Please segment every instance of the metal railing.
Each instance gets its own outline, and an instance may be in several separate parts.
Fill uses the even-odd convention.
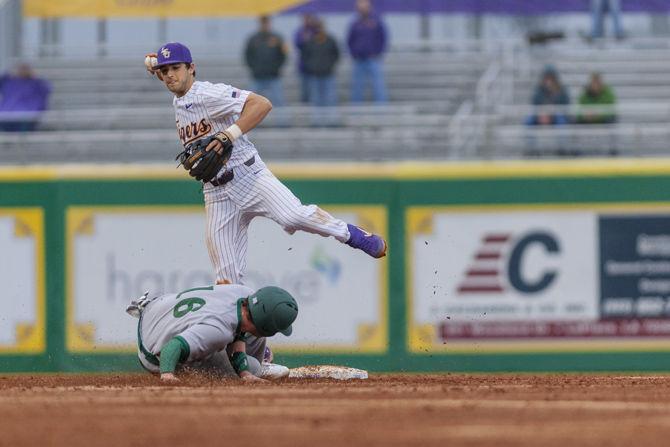
[[[571,125],[552,127],[497,126],[493,134],[494,144],[486,146],[492,158],[550,157],[575,156],[610,156],[614,155],[635,156],[670,156],[670,130],[666,124],[620,123],[613,124],[591,125],[587,126]]]
[[[326,159],[355,160],[375,160],[427,158],[443,158],[446,152],[448,117],[440,114],[419,114],[416,105],[387,104],[315,108],[302,106],[275,108],[262,124],[250,133],[250,138],[258,147],[264,158],[273,159],[322,160]],[[161,108],[76,110],[63,113],[59,111],[46,112],[40,116],[40,130],[28,132],[0,132],[0,163],[14,163],[82,161],[96,162],[123,161],[169,161],[178,150],[179,143],[174,126],[174,114],[169,106]],[[16,115],[4,114],[0,116],[0,128],[4,119],[15,120]],[[35,118],[34,114],[22,114],[17,116],[27,121]]]
[[[309,127],[319,123],[314,119],[331,118],[329,124],[351,127],[365,127],[370,126],[385,127],[407,125],[441,125],[447,122],[447,118],[439,115],[419,115],[417,106],[409,104],[379,105],[370,104],[368,105],[347,105],[331,107],[289,106],[275,108],[262,124],[269,128],[275,125],[299,127]],[[74,128],[88,130],[128,129],[141,128],[155,128],[174,129],[174,111],[167,102],[164,107],[118,107],[54,110],[42,112],[0,112],[0,122],[29,122],[38,121],[41,129],[65,130]]]
[[[268,121],[251,133],[252,140],[270,153],[269,158],[320,159],[327,157],[338,159],[488,159],[595,154],[602,155],[623,154],[637,156],[670,155],[670,104],[646,103],[619,104],[612,106],[550,106],[544,107],[497,105],[488,113],[478,113],[473,101],[464,101],[454,115],[418,113],[417,106],[348,106],[320,109],[298,106],[275,110]],[[118,161],[144,159],[148,161],[165,160],[166,148],[178,148],[170,107],[165,108],[113,109],[89,111],[47,112],[41,116],[41,129],[52,129],[33,132],[0,132],[0,163],[59,160]],[[527,125],[527,117],[537,113],[560,114],[570,118],[560,125]],[[614,115],[618,120],[611,123],[577,124],[577,117],[587,115]],[[129,146],[133,148],[133,154],[126,153]],[[25,119],[35,118],[28,114]]]
[[[578,105],[560,106],[496,105],[491,111],[484,113],[471,112],[458,117],[458,133],[449,135],[472,135],[470,139],[450,137],[450,148],[453,153],[467,155],[463,158],[516,158],[530,156],[555,156],[595,154],[605,155],[624,154],[636,156],[658,155],[670,155],[670,104],[641,102],[610,105],[598,105],[584,106]],[[529,118],[537,115],[560,116],[561,120],[554,120],[552,125],[537,125]]]
[[[579,121],[579,116],[599,116],[612,115],[619,121],[638,122],[642,123],[649,122],[670,122],[670,103],[644,101],[646,102],[629,102],[613,104],[589,105],[572,104],[568,105],[544,105],[540,106],[511,104],[496,104],[492,110],[494,115],[498,116],[501,122],[510,123],[524,123],[526,118],[532,115],[560,115],[566,117],[568,123]]]
[[[470,100],[466,100],[461,105],[456,112],[451,118],[447,132],[448,139],[449,153],[444,155],[448,158],[468,158],[469,152],[477,138],[476,136],[479,129],[472,125],[471,119],[474,109],[474,103]]]
[[[523,41],[517,38],[491,40],[483,39],[416,39],[394,40],[390,42],[388,54],[428,54],[433,53],[444,54],[479,55],[500,50],[501,46],[518,45]],[[118,55],[143,54],[157,47],[164,42],[144,42],[136,44],[129,44],[103,43],[92,41],[87,43],[78,45],[68,43],[67,48],[71,58],[90,58],[95,55],[101,58],[116,59]],[[38,46],[24,46],[21,51],[28,57],[39,57],[57,60],[63,58],[64,50],[64,43],[42,43]],[[241,53],[236,51],[228,52],[222,52],[218,46],[207,43],[193,43],[190,48],[193,54],[201,58],[210,57],[218,59],[239,61]]]

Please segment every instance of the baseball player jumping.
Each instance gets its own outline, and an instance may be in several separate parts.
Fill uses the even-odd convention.
[[[196,81],[196,68],[188,48],[182,44],[174,42],[163,45],[157,53],[148,54],[144,61],[149,72],[156,75],[174,95],[173,103],[179,139],[185,150],[178,157],[193,178],[202,181],[207,220],[206,242],[210,257],[216,271],[217,284],[242,283],[245,270],[248,240],[247,229],[252,219],[257,216],[267,217],[278,223],[290,234],[298,230],[332,237],[377,259],[386,255],[387,245],[384,239],[334,217],[315,205],[303,205],[297,197],[270,172],[246,134],[257,126],[271,110],[272,104],[263,96],[225,84]]]
[[[292,324],[298,315],[298,306],[294,298],[286,291],[278,287],[265,287],[255,291],[243,285],[218,285],[196,288],[151,298],[146,294],[137,301],[132,301],[125,311],[138,318],[138,354],[141,365],[150,372],[159,373],[162,381],[170,382],[178,380],[175,374],[179,365],[187,365],[219,370],[222,374],[232,370],[244,380],[249,381],[286,377],[290,371],[286,367],[264,362],[266,339],[280,332],[288,337],[292,331]]]

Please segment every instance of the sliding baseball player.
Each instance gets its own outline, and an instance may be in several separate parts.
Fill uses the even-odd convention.
[[[181,366],[187,365],[211,369],[213,364],[221,367],[221,373],[232,369],[241,379],[249,381],[286,377],[290,373],[287,367],[263,362],[267,338],[280,332],[288,337],[292,331],[292,324],[298,315],[298,306],[294,298],[286,291],[278,287],[265,287],[255,291],[243,285],[218,285],[191,289],[178,293],[172,293],[150,298],[147,293],[138,300],[130,303],[126,310],[129,314],[138,318],[138,353],[140,364],[151,373],[160,373],[161,380],[168,382],[178,381],[176,373]]]

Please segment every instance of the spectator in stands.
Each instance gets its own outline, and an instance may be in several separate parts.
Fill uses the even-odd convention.
[[[284,105],[284,94],[280,76],[280,71],[286,59],[288,50],[281,36],[271,30],[270,18],[266,15],[259,18],[260,29],[248,39],[245,54],[245,60],[251,72],[253,80],[252,90],[268,98],[276,106]]]
[[[605,105],[613,106],[616,102],[615,96],[611,88],[602,81],[602,76],[598,73],[592,73],[589,82],[584,88],[579,100],[580,105],[587,106]],[[612,123],[616,121],[616,114],[612,111],[598,111],[581,113],[579,114],[577,122],[585,124],[601,124]]]
[[[308,13],[303,15],[303,24],[296,32],[294,36],[294,43],[299,53],[298,64],[298,71],[300,78],[300,97],[302,103],[309,103],[309,83],[308,76],[305,70],[304,53],[304,45],[311,40],[315,33],[315,24],[318,19],[313,15]]]
[[[554,67],[549,65],[544,68],[539,85],[535,89],[532,99],[532,104],[536,106],[554,106],[569,105],[570,101],[567,89],[561,84],[558,73]],[[568,117],[565,112],[557,111],[539,111],[527,119],[527,124],[532,125],[559,125],[568,123]]]
[[[310,93],[311,103],[316,106],[332,106],[337,104],[337,95],[335,79],[335,68],[340,56],[338,46],[334,38],[326,32],[324,24],[322,20],[317,19],[316,24],[316,31],[312,38],[304,44],[304,54],[305,70],[309,77]]]
[[[387,37],[385,25],[378,16],[373,13],[371,4],[369,0],[356,0],[356,7],[359,15],[349,28],[347,41],[350,53],[353,59],[352,83],[351,98],[352,102],[363,102],[365,84],[370,81],[372,85],[373,101],[381,103],[386,102],[388,98],[383,73],[382,55],[386,49]]]
[[[310,97],[310,103],[317,107],[331,107],[337,105],[337,89],[335,75],[335,70],[340,54],[337,43],[333,37],[326,32],[324,22],[318,19],[315,23],[316,31],[312,38],[304,44],[304,54],[305,70],[309,77]],[[331,109],[323,109],[314,111],[313,121],[315,125],[321,125],[330,126],[337,125],[336,111]]]
[[[604,37],[604,24],[605,14],[607,11],[611,15],[614,30],[614,34],[617,39],[620,39],[624,37],[624,33],[620,17],[620,0],[591,0],[592,22],[591,38],[600,38]]]
[[[36,77],[30,65],[21,62],[16,68],[14,74],[6,74],[0,77],[0,131],[35,131],[41,113],[47,109],[48,99],[51,89],[49,82],[43,79]]]

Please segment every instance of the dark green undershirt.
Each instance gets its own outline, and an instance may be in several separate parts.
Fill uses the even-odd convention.
[[[176,336],[169,341],[162,349],[160,355],[160,373],[174,373],[178,363],[186,361],[190,354],[190,348],[187,342],[180,336]]]

